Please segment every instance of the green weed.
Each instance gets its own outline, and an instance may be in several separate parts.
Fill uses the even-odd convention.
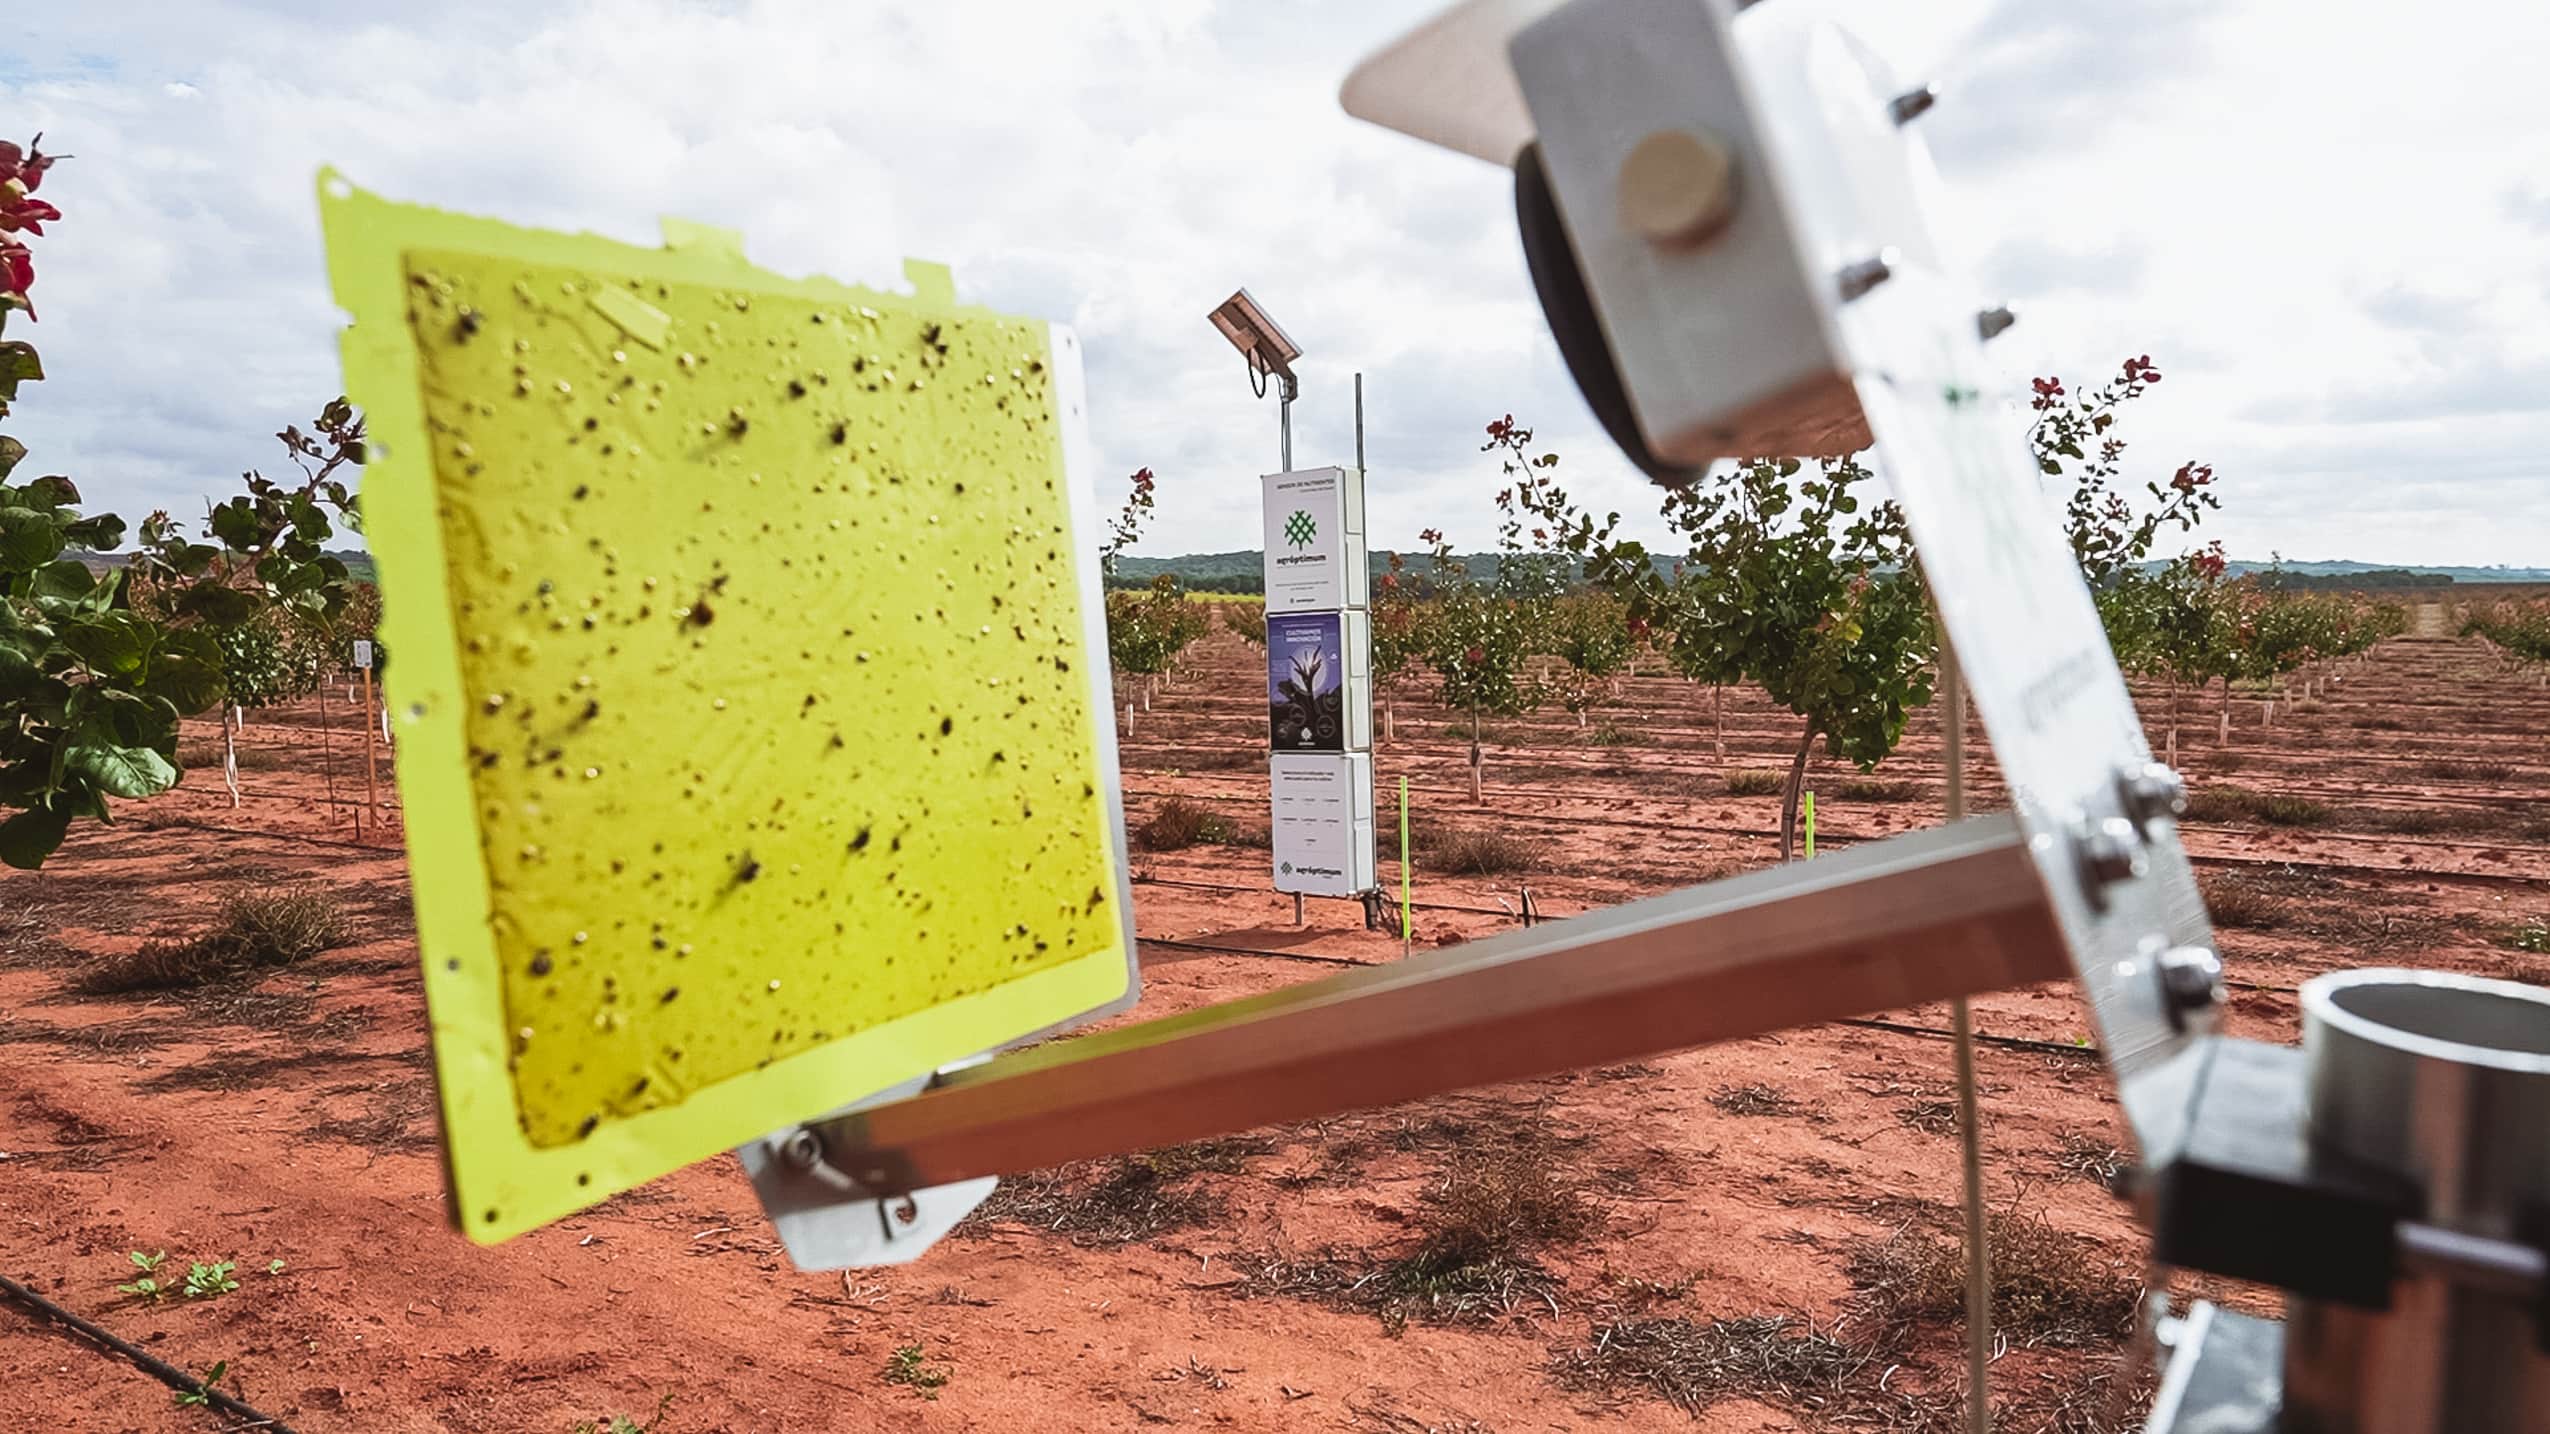
[[[170,1291],[156,1280],[155,1273],[166,1258],[165,1251],[148,1254],[136,1250],[128,1252],[127,1258],[142,1273],[132,1282],[116,1285],[117,1292],[155,1303]]]
[[[174,1402],[177,1407],[210,1406],[210,1390],[228,1374],[228,1360],[216,1362],[198,1378],[198,1388],[191,1390],[179,1390],[175,1392]]]
[[[226,1260],[210,1263],[192,1261],[183,1282],[182,1294],[189,1299],[209,1299],[237,1290],[240,1284],[235,1277],[236,1262]]]
[[[674,1401],[674,1395],[668,1392],[661,1396],[653,1413],[645,1423],[636,1422],[625,1415],[613,1414],[601,1421],[585,1420],[575,1425],[571,1434],[663,1434],[665,1415]]]
[[[912,1388],[924,1398],[934,1400],[938,1397],[937,1391],[949,1382],[953,1371],[945,1366],[929,1366],[924,1363],[925,1355],[922,1345],[916,1342],[897,1348],[887,1362],[882,1377],[886,1382]]]

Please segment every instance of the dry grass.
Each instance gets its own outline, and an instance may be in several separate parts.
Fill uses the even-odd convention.
[[[1727,1114],[1751,1117],[1784,1117],[1812,1115],[1815,1107],[1766,1084],[1723,1085],[1708,1096],[1709,1104]]]
[[[1909,780],[1890,780],[1871,778],[1857,778],[1843,781],[1834,790],[1834,795],[1843,801],[1869,803],[1898,803],[1916,800],[1923,794],[1923,787],[1917,782]]]
[[[2184,819],[2196,822],[2223,823],[2252,820],[2271,825],[2308,827],[2326,825],[2335,814],[2324,804],[2311,799],[2282,794],[2266,793],[2235,786],[2216,786],[2190,794]]]
[[[1563,1388],[1598,1393],[1629,1388],[1663,1399],[1695,1417],[1725,1397],[1747,1397],[1798,1410],[1827,1405],[1849,1380],[1871,1362],[1872,1351],[1843,1342],[1833,1332],[1789,1315],[1760,1315],[1726,1319],[1695,1320],[1676,1317],[1631,1319],[1595,1326],[1588,1345],[1556,1355],[1551,1371]]]
[[[2426,760],[2417,765],[2418,772],[2429,779],[2441,781],[2471,781],[2503,783],[2515,776],[2515,767],[2511,763],[2490,760],[2444,759]]]
[[[2405,835],[2430,835],[2452,830],[2458,825],[2457,814],[2426,808],[2362,810],[2356,813],[2356,824],[2374,831]]]
[[[95,994],[194,987],[245,973],[295,964],[348,942],[351,928],[332,894],[314,885],[276,888],[239,888],[224,897],[216,923],[202,934],[181,940],[152,940],[127,955],[107,959],[84,973],[78,983],[82,990]]]
[[[1418,1233],[1414,1243],[1376,1265],[1335,1249],[1309,1261],[1261,1257],[1237,1289],[1245,1297],[1291,1296],[1371,1312],[1394,1334],[1412,1320],[1433,1323],[1486,1323],[1505,1318],[1526,1304],[1556,1309],[1565,1285],[1533,1257],[1543,1246],[1584,1240],[1597,1232],[1607,1217],[1587,1196],[1573,1169],[1547,1141],[1520,1139],[1459,1148],[1408,1219]],[[1412,1132],[1410,1139],[1426,1145],[1422,1132]]]
[[[2228,928],[2250,930],[2270,930],[2287,924],[2293,915],[2290,903],[2254,878],[2235,873],[2210,873],[2200,875],[2199,882],[2204,901],[2216,925]]]
[[[1440,833],[1428,846],[1431,855],[1430,866],[1439,873],[1454,875],[1489,875],[1532,870],[1536,863],[1529,843],[1501,833],[1473,830],[1459,830]]]
[[[242,740],[235,747],[235,759],[241,771],[288,768],[294,764],[295,753],[282,748],[254,745]],[[182,770],[203,770],[217,773],[222,765],[222,748],[218,740],[183,742],[178,749],[176,765]]]
[[[1897,1119],[1906,1126],[1924,1133],[1943,1136],[1956,1134],[1960,1126],[1959,1107],[1955,1101],[1946,1099],[1930,1099],[1901,1104],[1894,1109]]]
[[[1993,1282],[1994,1325],[2020,1344],[2085,1347],[2109,1344],[2130,1332],[2142,1292],[2139,1280],[2115,1267],[2095,1242],[2056,1229],[2041,1218],[1999,1209],[1988,1215],[1987,1232]],[[1859,1308],[1882,1329],[1962,1320],[1965,1295],[1965,1261],[1961,1243],[1907,1228],[1886,1242],[1864,1248],[1852,1260],[1849,1273],[1859,1289]]]
[[[1608,720],[1595,724],[1582,738],[1584,745],[1600,747],[1616,747],[1645,745],[1648,739],[1644,736]]]
[[[1737,769],[1726,772],[1723,779],[1727,794],[1733,796],[1760,796],[1781,793],[1785,787],[1785,779],[1781,774],[1751,769]]]
[[[963,1223],[967,1226],[1006,1221],[1058,1234],[1082,1246],[1117,1245],[1151,1240],[1167,1233],[1208,1223],[1221,1213],[1221,1201],[1191,1178],[1198,1175],[1238,1173],[1250,1158],[1272,1153],[1276,1144],[1267,1137],[1242,1135],[1189,1143],[1105,1161],[1085,1162],[1008,1178]]]
[[[1175,851],[1199,844],[1226,844],[1235,841],[1238,835],[1234,824],[1226,817],[1201,804],[1182,797],[1170,796],[1160,800],[1136,833],[1145,849],[1156,851]]]
[[[0,907],[0,958],[9,958],[32,952],[43,943],[47,927],[45,919],[46,905],[39,902],[23,901]]]
[[[2076,1132],[2066,1132],[2060,1136],[2054,1159],[2056,1168],[2070,1178],[2114,1188],[2133,1163],[2125,1152],[2096,1138]]]

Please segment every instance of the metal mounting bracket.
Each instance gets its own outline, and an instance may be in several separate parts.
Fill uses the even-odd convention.
[[[735,1151],[793,1263],[810,1270],[902,1264],[923,1255],[986,1199],[998,1185],[995,1175],[973,1178],[924,1189],[897,1192],[867,1189],[836,1165],[819,1126],[851,1118],[862,1108],[918,1095],[952,1071],[988,1058],[982,1056],[893,1086],[816,1121],[788,1126]]]

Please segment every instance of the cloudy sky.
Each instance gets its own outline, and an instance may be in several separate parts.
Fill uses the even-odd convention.
[[[56,377],[29,391],[11,428],[103,505],[184,512],[275,452],[270,434],[338,390],[311,188],[322,161],[390,196],[647,242],[665,212],[739,227],[767,266],[891,283],[906,252],[952,262],[964,297],[1073,322],[1084,337],[1107,497],[1143,464],[1161,477],[1152,554],[1255,546],[1256,474],[1275,466],[1275,417],[1202,315],[1244,282],[1308,349],[1296,438],[1302,465],[1351,457],[1350,374],[1366,373],[1374,542],[1406,546],[1428,524],[1484,545],[1495,475],[1476,449],[1482,423],[1508,410],[1535,426],[1598,506],[1653,510],[1576,398],[1538,315],[1514,236],[1505,172],[1346,119],[1334,95],[1355,59],[1429,13],[1432,0],[945,0],[889,5],[847,0],[445,0],[429,5],[301,0],[16,0],[0,69],[0,130],[72,153],[44,189],[69,215],[41,245],[37,338]],[[1924,123],[1988,289],[2025,314],[1995,349],[2013,395],[2031,372],[2084,381],[2148,351],[2168,376],[2130,419],[2135,460],[2158,476],[2193,458],[2216,464],[2227,503],[2213,530],[2238,554],[2440,563],[2550,564],[2550,140],[2533,65],[2550,40],[2540,7],[2503,5],[2447,23],[2394,3],[1945,0],[1963,32],[1915,37],[1904,52],[1947,96]]]

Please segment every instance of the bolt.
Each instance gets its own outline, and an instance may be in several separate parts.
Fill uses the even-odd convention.
[[[2016,314],[2005,304],[1981,311],[1977,315],[1977,328],[1980,339],[1988,342],[2013,326],[2016,321]]]
[[[797,1170],[811,1172],[823,1163],[824,1149],[822,1139],[811,1130],[801,1127],[788,1133],[779,1143],[779,1153],[784,1161]]]
[[[1621,164],[1618,186],[1618,212],[1623,227],[1657,245],[1676,248],[1697,246],[1715,234],[1733,213],[1735,197],[1735,164],[1725,145],[1708,135],[1685,130],[1659,130],[1642,137]]]
[[[2119,797],[2124,810],[2137,829],[2146,831],[2153,820],[2164,816],[2174,819],[2184,814],[2188,802],[2185,781],[2167,765],[2155,762],[2121,771],[2118,777]]]
[[[2105,908],[2107,887],[2143,876],[2146,866],[2140,835],[2132,822],[2122,817],[2111,817],[2076,827],[2072,843],[2081,869],[2085,893],[2094,907]]]
[[[2224,999],[2222,962],[2214,951],[2198,945],[2168,948],[2156,958],[2155,967],[2161,988],[2164,1008],[2168,1011],[2174,1026],[2183,1031],[2218,1007]]]
[[[903,1225],[911,1225],[917,1221],[919,1213],[916,1201],[907,1194],[893,1206],[892,1213],[896,1222]]]
[[[1897,256],[1896,251],[1890,247],[1873,256],[1846,266],[1838,276],[1840,293],[1844,302],[1855,301],[1892,277]]]
[[[1937,90],[1926,84],[1895,97],[1889,104],[1889,112],[1895,124],[1900,126],[1909,124],[1934,106],[1938,100]]]

